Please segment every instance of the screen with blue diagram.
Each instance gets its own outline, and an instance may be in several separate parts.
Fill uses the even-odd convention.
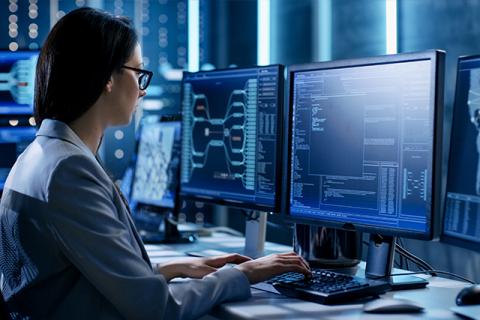
[[[132,187],[132,200],[140,204],[155,206],[163,208],[174,208],[176,196],[178,189],[178,178],[180,162],[180,155],[181,121],[168,121],[166,122],[160,122],[146,123],[142,124],[140,135]]]
[[[460,58],[458,65],[456,92],[451,136],[445,212],[444,223],[444,235],[469,242],[474,247],[479,248],[480,242],[480,124],[480,57]]]
[[[327,69],[311,69],[292,72],[292,109],[290,191],[289,209],[291,216],[338,223],[348,223],[384,228],[391,228],[419,232],[428,231],[431,201],[434,118],[433,104],[434,91],[431,60],[424,60],[343,67]]]
[[[270,207],[275,207],[277,182],[277,158],[280,154],[278,149],[280,112],[279,93],[279,84],[280,70],[279,66],[250,68],[191,73],[184,73],[182,99],[182,147],[181,188],[182,194],[216,200]]]
[[[38,52],[34,51],[20,51],[16,52],[6,51],[0,51],[0,114],[33,114],[35,72],[38,56]]]

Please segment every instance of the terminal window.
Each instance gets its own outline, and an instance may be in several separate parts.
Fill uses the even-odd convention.
[[[428,225],[428,213],[431,194],[431,185],[433,142],[433,96],[430,60],[413,61],[332,69],[306,70],[293,72],[293,107],[291,168],[290,181],[290,211],[293,216],[395,228],[425,232]]]
[[[254,68],[193,73],[185,73],[183,83],[183,99],[182,168],[181,172],[182,194],[188,194],[244,203],[256,203],[270,207],[274,206],[276,185],[276,159],[278,151],[278,139],[279,105],[278,96],[279,66]]]

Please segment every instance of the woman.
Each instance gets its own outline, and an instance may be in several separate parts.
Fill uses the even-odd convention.
[[[96,154],[105,129],[111,126],[126,124],[130,121],[139,99],[144,96],[152,73],[142,69],[142,55],[134,29],[129,21],[91,8],[83,8],[71,12],[58,21],[50,33],[41,52],[37,66],[35,93],[35,115],[39,128],[36,139],[19,158],[9,174],[0,205],[0,270],[3,275],[2,292],[12,312],[19,316],[29,316],[33,318],[89,319],[94,318],[162,319],[169,318],[197,318],[217,304],[227,300],[247,299],[250,295],[249,285],[287,271],[309,273],[308,265],[294,253],[274,255],[255,260],[238,255],[229,255],[216,258],[178,261],[158,266],[152,266],[119,193],[97,160]],[[175,277],[199,278],[170,286],[168,281]],[[235,268],[217,269],[227,263],[239,263]]]

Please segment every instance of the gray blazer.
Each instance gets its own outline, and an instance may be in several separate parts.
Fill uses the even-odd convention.
[[[196,318],[204,314],[215,305],[227,300],[246,299],[250,297],[249,281],[242,272],[234,268],[220,270],[199,280],[194,280],[169,285],[163,276],[154,272],[143,245],[121,198],[113,184],[92,153],[73,131],[64,123],[48,119],[43,121],[34,141],[19,158],[8,176],[0,205],[0,270],[2,274],[1,290],[11,309],[22,315],[34,318],[83,319],[187,319]]]

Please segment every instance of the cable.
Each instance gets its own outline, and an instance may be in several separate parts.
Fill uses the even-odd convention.
[[[406,258],[406,261],[410,260],[410,261],[414,262],[419,269],[425,269],[420,271],[403,273],[392,274],[389,276],[415,275],[413,274],[428,274],[432,276],[437,276],[437,274],[441,274],[456,278],[472,284],[476,284],[473,281],[461,276],[457,275],[453,273],[439,270],[435,270],[432,266],[425,261],[411,253],[400,245],[401,244],[396,244],[395,249],[396,253]],[[370,244],[366,241],[363,241],[364,244]],[[379,280],[384,277],[378,277]],[[408,263],[407,265],[407,271],[408,269]]]
[[[434,268],[429,264],[427,262],[411,253],[407,250],[400,246],[397,248],[399,253],[405,256],[416,264],[419,269],[430,270],[434,270]],[[435,276],[435,274],[431,274],[434,276]]]
[[[389,277],[402,276],[406,275],[425,274],[429,274],[431,275],[432,273],[439,274],[447,275],[453,278],[461,279],[462,280],[471,284],[476,284],[475,282],[471,280],[461,276],[448,272],[439,270],[435,270],[431,269],[433,270],[427,270],[412,272],[390,274]],[[372,279],[382,279],[385,277],[372,277]]]
[[[396,249],[399,253],[408,257],[407,259],[411,259],[413,261],[418,265],[416,266],[421,266],[423,269],[428,270],[434,270],[434,268],[432,266],[422,259],[416,256],[404,248],[400,246],[397,246]]]
[[[406,268],[408,271],[410,268],[407,261],[409,261],[413,262],[417,267],[418,269],[422,270],[434,270],[434,268],[429,264],[420,258],[411,253],[400,245],[396,243],[395,247],[395,251],[399,256],[401,258],[402,262],[401,264],[403,269],[403,258],[405,258]],[[368,245],[370,244],[367,241],[363,241],[363,244]],[[431,273],[432,277],[437,275],[435,273]]]
[[[434,269],[431,267],[425,262],[419,258],[407,251],[402,248],[403,247],[398,246],[397,248],[396,246],[396,252],[403,257],[404,257],[408,260],[410,260],[416,263],[417,265],[418,266],[423,268],[424,269]],[[407,265],[407,269],[409,269],[408,267],[408,263]]]
[[[395,250],[400,260],[401,269],[405,269],[409,270],[408,258],[407,260],[406,257],[404,261],[404,256],[405,255],[399,254],[401,253],[396,251],[398,250]],[[402,239],[400,238],[398,238],[398,243],[402,246],[403,246]],[[404,268],[404,263],[405,261],[405,266]],[[397,247],[398,246],[394,247],[397,248]]]

